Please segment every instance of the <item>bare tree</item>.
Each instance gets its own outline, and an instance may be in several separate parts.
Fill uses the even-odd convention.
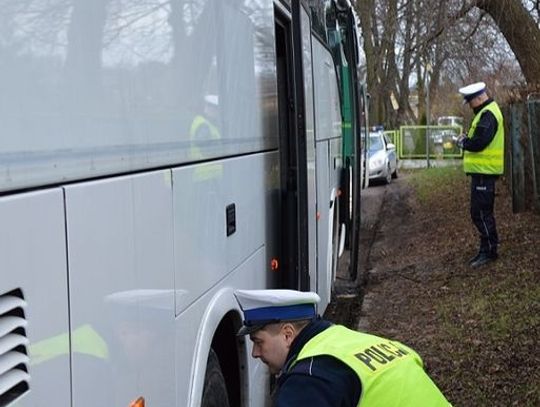
[[[476,0],[474,5],[488,13],[493,19],[508,42],[518,61],[527,83],[532,84],[536,84],[540,83],[540,57],[540,30],[536,22],[520,0]],[[538,9],[538,2],[536,2],[535,8]]]
[[[366,63],[366,72],[368,88],[372,98],[370,116],[372,122],[381,123],[391,126],[408,122],[416,122],[425,115],[426,95],[425,85],[429,86],[431,111],[433,117],[437,115],[457,114],[461,111],[456,86],[474,80],[486,80],[492,89],[504,86],[514,86],[524,80],[529,83],[540,83],[540,59],[539,0],[357,0],[356,6],[360,19]],[[411,106],[411,84],[417,97],[416,106]],[[392,98],[397,101],[397,112],[391,102]],[[427,77],[427,66],[432,70]]]
[[[425,92],[424,88],[427,64],[432,67],[430,91],[435,93],[442,65],[448,55],[441,46],[441,52],[433,52],[434,42],[429,43],[425,40],[433,30],[437,20],[441,18],[438,7],[432,7],[433,3],[426,0],[386,0],[375,2],[371,0],[357,1],[357,8],[361,22],[366,60],[367,82],[369,91],[372,97],[370,114],[372,122],[383,123],[391,127],[404,123],[418,122],[417,114],[423,116],[425,104]],[[416,113],[411,104],[411,83],[416,83],[418,100]]]

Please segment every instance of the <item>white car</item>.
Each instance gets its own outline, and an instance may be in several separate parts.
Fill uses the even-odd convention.
[[[368,152],[369,162],[369,177],[370,181],[373,180],[383,181],[388,184],[392,181],[392,178],[397,178],[397,165],[398,163],[396,147],[386,135],[382,132],[370,132],[369,139],[369,148]]]

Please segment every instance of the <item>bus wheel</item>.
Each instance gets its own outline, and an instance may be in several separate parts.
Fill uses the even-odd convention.
[[[205,379],[201,407],[229,407],[228,395],[224,377],[222,373],[217,355],[212,349],[210,349],[205,376]]]

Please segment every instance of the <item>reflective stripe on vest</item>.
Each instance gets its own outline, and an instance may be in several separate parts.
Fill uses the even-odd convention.
[[[109,353],[107,344],[105,341],[93,327],[87,324],[80,327],[74,330],[71,335],[72,345],[72,353],[83,354],[104,360],[108,359]],[[31,360],[31,365],[36,365],[61,356],[68,356],[70,351],[69,340],[70,333],[63,333],[40,341],[33,344],[29,348]]]
[[[467,137],[472,138],[482,114],[486,111],[490,111],[495,117],[497,121],[497,131],[491,143],[483,150],[479,152],[464,151],[463,164],[465,173],[474,173],[499,175],[504,173],[504,126],[502,113],[497,103],[493,101],[487,105],[475,115],[469,131]]]
[[[421,358],[414,350],[398,342],[351,330],[343,326],[336,325],[329,328],[312,338],[302,349],[292,366],[300,360],[321,355],[333,356],[347,365],[356,372],[362,384],[362,393],[358,406],[367,407],[379,406],[392,407],[420,407],[424,406],[435,407],[450,405],[438,388],[424,371]]]

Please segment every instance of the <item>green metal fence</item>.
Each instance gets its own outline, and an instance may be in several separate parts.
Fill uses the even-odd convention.
[[[462,127],[458,126],[400,126],[399,149],[399,156],[403,159],[432,159],[461,158],[463,154],[462,151],[456,144],[457,139],[462,132]]]

